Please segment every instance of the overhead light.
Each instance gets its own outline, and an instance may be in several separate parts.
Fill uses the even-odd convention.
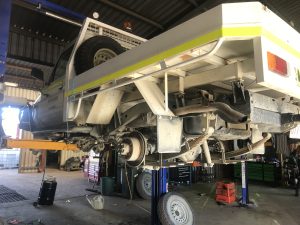
[[[18,87],[18,83],[10,82],[4,82],[5,86]]]
[[[93,14],[92,14],[94,19],[99,19],[100,16],[98,12],[93,12]]]
[[[60,16],[47,11],[45,13],[46,15],[57,19],[62,21],[78,26],[80,26],[81,28],[82,24],[66,18]]]

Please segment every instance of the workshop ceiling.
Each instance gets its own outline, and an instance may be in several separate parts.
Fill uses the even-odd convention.
[[[132,33],[133,33],[148,39],[153,37],[184,21],[193,17],[219,4],[226,2],[242,2],[239,0],[234,1],[226,0],[136,0],[52,0],[50,1],[85,16],[92,16],[92,12],[98,12],[100,16],[99,20],[116,27],[124,29],[124,22],[129,21],[132,25]],[[79,27],[66,23],[39,13],[38,10],[32,10],[23,6],[27,5],[20,0],[14,0],[13,4],[11,20],[11,26],[21,27],[25,30],[29,30],[32,32],[37,32],[43,35],[52,37],[55,39],[64,41],[64,42],[73,40],[78,33]],[[288,22],[294,24],[295,28],[300,30],[300,1],[290,0],[263,0],[261,2],[277,13]]]
[[[233,2],[243,2],[239,0],[232,1],[228,0],[48,0],[48,2],[54,3],[79,14],[85,17],[92,17],[93,12],[98,12],[100,16],[99,20],[115,27],[126,30],[127,23],[131,24],[131,32],[144,38],[149,39],[191,18],[200,14],[213,7],[222,3]],[[8,51],[8,57],[14,70],[7,70],[11,76],[21,75],[26,77],[26,71],[30,65],[39,65],[43,66],[42,71],[49,71],[49,68],[53,67],[57,58],[65,45],[75,39],[78,34],[80,27],[73,24],[64,22],[55,18],[47,16],[35,5],[30,4],[31,0],[12,0],[13,4],[10,22],[10,37]],[[290,0],[261,0],[261,2],[267,6],[300,32],[300,1]],[[27,67],[18,69],[18,65],[23,64],[28,61]],[[82,22],[72,18],[67,18],[77,22]]]

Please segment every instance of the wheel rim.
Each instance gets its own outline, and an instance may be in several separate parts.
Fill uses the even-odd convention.
[[[182,224],[186,224],[189,219],[189,217],[187,211],[187,210],[184,204],[183,204],[179,201],[178,201],[175,200],[170,203],[170,211],[173,218],[177,223]]]
[[[188,203],[184,198],[179,195],[170,193],[169,193],[162,197],[161,203],[165,206],[161,206],[165,209],[164,215],[165,214],[168,216],[166,217],[163,216],[163,218],[166,218],[170,221],[166,224],[181,225],[193,225],[194,223],[194,219],[192,210]]]
[[[99,49],[94,55],[93,65],[96,66],[104,62],[105,62],[110,59],[115,57],[117,54],[113,51],[109,49],[105,48],[101,49]]]
[[[150,174],[148,175],[147,173],[144,178],[143,185],[144,185],[144,189],[148,192],[147,193],[151,195],[152,189],[152,178]]]

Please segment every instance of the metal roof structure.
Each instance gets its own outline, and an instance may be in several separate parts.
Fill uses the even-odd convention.
[[[243,2],[239,0],[137,0],[51,0],[42,0],[39,2],[48,2],[64,8],[84,17],[91,17],[94,12],[100,13],[99,20],[110,25],[126,30],[131,32],[144,38],[149,39],[213,7],[222,3],[235,2]],[[13,60],[13,65],[21,65],[27,62],[29,67],[33,65],[39,65],[45,73],[49,76],[49,68],[53,66],[64,46],[68,43],[75,39],[79,31],[80,27],[46,15],[42,7],[33,3],[39,1],[29,0],[12,0],[13,5],[12,8],[10,22],[10,34],[8,52],[9,63]],[[283,1],[279,0],[261,0],[261,2],[268,7],[286,21],[300,31],[300,1],[288,0]],[[14,67],[7,70],[10,75],[22,76],[26,75],[26,68],[21,71],[22,69]],[[82,23],[78,18],[64,17],[70,19],[76,23]]]

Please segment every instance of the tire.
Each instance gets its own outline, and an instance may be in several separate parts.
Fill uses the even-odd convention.
[[[81,45],[77,50],[75,56],[74,65],[77,76],[78,75],[114,57],[124,52],[124,48],[116,41],[108,37],[104,36],[93,36],[95,37],[90,38],[81,44]]]
[[[152,191],[152,174],[146,171],[143,171],[143,172],[139,174],[136,183],[136,188],[138,193],[140,197],[146,200],[150,200],[151,199]]]
[[[160,221],[163,225],[194,225],[194,216],[190,205],[185,198],[181,195],[177,193],[171,192],[169,192],[160,198],[158,205],[158,214]]]

